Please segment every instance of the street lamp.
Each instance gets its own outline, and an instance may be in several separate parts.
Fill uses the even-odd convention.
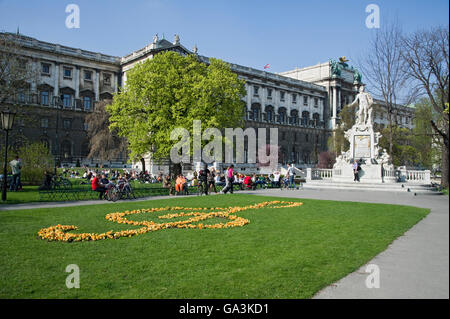
[[[7,156],[8,142],[9,132],[12,128],[15,116],[15,113],[12,112],[8,110],[4,111],[2,111],[1,116],[1,122],[2,128],[5,132],[5,154],[4,161],[3,180],[2,197],[2,201],[6,201],[7,175]]]
[[[59,110],[57,109],[62,109],[63,107],[63,103],[64,95],[61,95],[61,97],[55,96],[53,96],[53,105],[57,107],[56,128],[55,136],[56,142],[55,156],[54,163],[54,175],[57,175],[57,162],[60,157],[59,144],[58,134],[59,118]]]

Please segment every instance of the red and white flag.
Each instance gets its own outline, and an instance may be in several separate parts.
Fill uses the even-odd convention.
[[[266,69],[270,68],[270,64],[266,64],[264,67],[264,69]]]

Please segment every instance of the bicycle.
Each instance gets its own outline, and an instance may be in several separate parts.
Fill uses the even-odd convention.
[[[55,175],[53,175],[51,181],[51,189],[70,189],[72,188],[72,184],[69,179],[66,178],[61,176]]]

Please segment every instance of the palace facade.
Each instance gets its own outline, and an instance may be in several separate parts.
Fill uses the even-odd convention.
[[[126,83],[127,73],[135,64],[152,57],[159,52],[170,50],[183,54],[197,54],[201,61],[208,63],[208,57],[198,55],[196,46],[192,51],[182,45],[178,36],[171,42],[155,36],[150,44],[123,57],[117,57],[46,42],[22,35],[16,35],[20,44],[20,51],[25,63],[29,63],[36,74],[28,83],[28,87],[9,98],[3,108],[13,104],[24,109],[31,121],[18,118],[15,125],[19,133],[31,140],[42,141],[48,145],[52,153],[68,165],[74,165],[77,161],[82,164],[92,165],[99,162],[85,157],[89,152],[89,144],[85,119],[95,108],[99,101],[108,100]],[[338,62],[331,60],[314,66],[285,72],[278,74],[230,63],[231,70],[244,80],[247,93],[243,100],[246,106],[245,127],[277,127],[282,164],[292,162],[300,166],[311,166],[317,163],[319,153],[327,150],[327,141],[334,128],[339,124],[339,110],[354,99],[362,82],[360,73],[344,61]],[[399,124],[411,128],[414,112],[412,108],[398,106],[395,111]],[[133,167],[144,168],[153,172],[166,171],[166,166],[153,165],[151,158],[148,154]],[[379,107],[376,112],[375,122],[381,126],[386,124],[387,118],[381,101],[376,101]],[[109,164],[124,164],[127,159],[125,154],[118,158],[111,159]]]

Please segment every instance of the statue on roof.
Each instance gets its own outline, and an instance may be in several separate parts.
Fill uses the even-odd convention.
[[[331,75],[334,77],[336,77],[341,75],[341,68],[342,66],[337,61],[330,59],[330,67]]]
[[[178,34],[175,34],[174,39],[174,40],[173,44],[176,45],[180,43],[180,39]]]
[[[153,36],[153,43],[156,44],[158,40],[158,34],[155,34],[154,38]]]
[[[198,50],[197,45],[194,45],[193,49],[193,53],[196,54],[197,54]]]
[[[361,83],[362,79],[362,76],[360,72],[356,69],[354,69],[354,73],[353,75],[354,79],[354,83]]]

